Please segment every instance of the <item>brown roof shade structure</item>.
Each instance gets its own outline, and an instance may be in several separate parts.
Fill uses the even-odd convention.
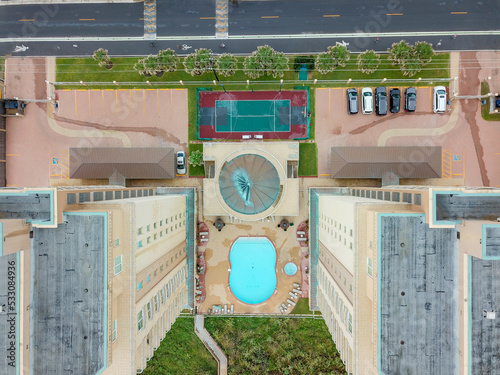
[[[114,175],[118,174],[122,175],[124,179],[171,179],[175,177],[175,152],[173,148],[70,148],[70,178],[81,179],[108,179]]]
[[[356,178],[379,179],[390,173],[394,174],[400,178],[441,178],[442,158],[442,152],[441,147],[431,147],[331,147],[331,178]]]

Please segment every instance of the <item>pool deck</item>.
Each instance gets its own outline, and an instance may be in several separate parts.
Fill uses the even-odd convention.
[[[286,218],[295,224],[285,231],[277,227],[282,217],[276,217],[276,221],[266,222],[227,223],[219,233],[213,225],[213,220],[208,218],[202,220],[208,224],[210,232],[209,240],[204,247],[198,247],[198,252],[203,252],[206,265],[204,282],[206,298],[198,305],[198,312],[204,314],[215,305],[227,306],[234,305],[234,314],[282,314],[279,308],[282,302],[287,304],[286,300],[291,298],[289,294],[294,288],[293,284],[298,283],[302,285],[302,291],[306,291],[302,278],[304,274],[305,255],[308,251],[308,247],[301,247],[297,239],[297,233],[298,224],[306,220],[307,208],[306,202],[302,202],[300,208],[300,215]],[[277,287],[275,293],[267,300],[260,304],[252,305],[241,302],[232,293],[229,287],[229,270],[230,266],[229,255],[231,246],[236,239],[245,236],[267,237],[274,243],[277,254]],[[289,262],[297,264],[298,270],[295,275],[289,276],[284,273],[284,265]],[[292,305],[285,313],[290,313],[293,309]]]

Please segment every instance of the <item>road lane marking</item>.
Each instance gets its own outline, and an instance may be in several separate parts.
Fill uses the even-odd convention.
[[[385,14],[388,16],[403,16],[403,13],[393,13],[391,14]]]
[[[33,19],[20,19],[17,21],[22,22],[32,22],[35,20]]]
[[[79,19],[79,21],[95,21],[95,19]]]
[[[340,17],[340,15],[323,15],[324,18],[335,17]]]
[[[261,18],[266,19],[275,18],[279,18],[279,16],[261,16]]]
[[[467,14],[467,12],[451,12],[452,15],[460,15]]]
[[[210,20],[215,19],[215,17],[200,17],[201,20]]]

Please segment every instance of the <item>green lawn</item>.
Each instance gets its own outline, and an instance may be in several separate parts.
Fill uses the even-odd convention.
[[[2,79],[6,78],[4,77],[5,69],[5,59],[4,57],[0,57],[0,78]]]
[[[302,142],[299,145],[299,173],[298,171],[300,177],[309,176],[317,176],[318,172],[318,152],[316,143]]]
[[[441,53],[433,57],[432,61],[413,77],[404,76],[400,69],[392,64],[388,59],[388,54],[381,54],[381,63],[378,69],[373,74],[364,74],[357,69],[356,61],[357,55],[352,55],[344,68],[340,67],[328,74],[322,74],[316,71],[309,73],[309,79],[328,80],[340,80],[345,82],[335,84],[318,82],[317,87],[345,87],[348,79],[357,80],[371,80],[376,79],[381,81],[384,77],[388,80],[414,79],[417,80],[420,76],[422,79],[449,78],[449,53]],[[360,87],[365,85],[373,85],[373,82],[357,82],[351,85]],[[447,86],[449,82],[440,82],[438,83]],[[429,85],[428,81],[417,85]]]
[[[484,120],[491,121],[500,121],[500,113],[494,114],[489,113],[490,104],[489,103],[489,99],[487,99],[487,104],[481,106],[481,113]],[[482,81],[481,84],[481,95],[485,95],[489,93],[490,91],[489,85],[488,82]]]
[[[189,176],[192,177],[204,177],[205,175],[204,166],[198,166],[194,167],[190,165],[189,166]],[[188,147],[189,153],[190,155],[193,151],[197,150],[201,150],[199,151],[203,152],[203,144],[194,143],[190,143]]]
[[[345,374],[345,369],[324,321],[317,319],[269,318],[234,318],[208,317],[205,321],[206,328],[222,348],[228,358],[228,374]]]
[[[307,298],[300,298],[297,303],[296,305],[290,314],[308,314],[312,315],[314,313],[313,312],[309,310],[309,299]]]
[[[194,333],[194,322],[193,318],[178,318],[154,354],[153,358],[147,363],[147,367],[142,374],[147,375],[190,375],[194,374],[207,375],[213,375],[217,374],[217,362]]]

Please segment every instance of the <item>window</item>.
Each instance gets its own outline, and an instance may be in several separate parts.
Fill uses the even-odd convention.
[[[170,296],[170,283],[168,283],[166,287],[166,290],[167,298],[171,297]]]
[[[353,292],[353,288],[352,284],[350,284],[349,289],[351,293]]]
[[[115,238],[114,245],[115,247],[119,246],[119,242],[120,244],[119,239],[120,238],[116,239]]]
[[[166,218],[165,223],[166,224],[168,224],[168,218]]]
[[[147,230],[149,233],[150,229],[150,225],[147,225]]]
[[[154,238],[152,239],[156,240],[157,238],[157,234],[154,234]]]
[[[163,287],[160,291],[160,299],[162,306],[165,302],[165,290]]]
[[[372,249],[372,240],[370,240],[369,243],[369,248]]]
[[[142,240],[140,241],[138,241],[138,248],[142,248]]]
[[[138,331],[141,331],[144,327],[143,313],[143,309],[142,309],[138,312],[137,317],[138,327]]]
[[[367,272],[370,277],[373,277],[373,262],[371,258],[367,257]]]
[[[159,308],[159,297],[157,293],[154,297],[154,311],[157,312]]]
[[[154,271],[154,275],[156,278],[157,274],[157,269],[155,269]]]
[[[147,317],[148,321],[152,319],[153,315],[152,307],[152,303],[153,302],[149,301],[146,306],[147,313]]]
[[[353,248],[353,244],[354,243],[350,242],[350,247],[351,251]]]
[[[160,272],[164,271],[163,270],[163,265],[160,265]]]
[[[166,228],[165,233],[166,234],[168,234],[168,228]]]
[[[157,227],[156,221],[153,225],[154,229],[158,228]]]
[[[142,281],[138,283],[138,290],[137,288],[138,291],[142,289]]]
[[[139,235],[143,234],[142,233],[142,227],[140,228],[138,228],[137,233]]]
[[[352,316],[350,312],[347,312],[347,327],[349,332],[352,333]]]
[[[163,235],[163,231],[160,231],[159,233],[161,238]]]
[[[150,275],[148,275],[147,278],[147,283],[151,282],[150,281]]]
[[[179,219],[178,218],[178,215],[175,215],[175,220]]]
[[[112,342],[115,342],[117,338],[117,320],[115,320],[117,319],[113,320],[112,325]]]
[[[114,275],[115,275],[119,274],[122,270],[122,255],[119,256],[114,258]]]
[[[160,226],[163,226],[163,220],[160,220]]]
[[[147,244],[149,244],[151,239],[151,237],[147,237]]]
[[[350,229],[350,234],[351,238],[353,235],[353,231],[354,230]]]

